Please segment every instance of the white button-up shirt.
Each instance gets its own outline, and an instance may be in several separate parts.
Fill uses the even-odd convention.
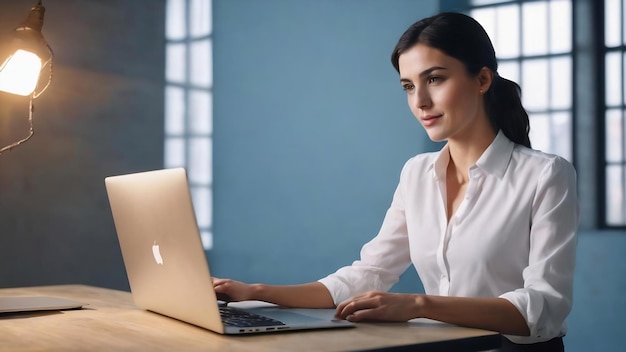
[[[562,158],[514,144],[500,131],[493,142],[469,171],[469,181],[464,198],[452,218],[447,221],[446,192],[446,171],[449,160],[449,152],[447,144],[440,152],[420,154],[410,159],[402,170],[399,183],[378,235],[362,247],[359,260],[320,280],[329,290],[336,304],[356,295],[372,290],[388,291],[412,262],[428,295],[478,297],[502,297],[515,305],[526,320],[530,330],[530,337],[506,336],[517,343],[533,343],[564,335],[566,331],[565,319],[572,307],[573,276],[579,217],[575,170],[569,162]]]

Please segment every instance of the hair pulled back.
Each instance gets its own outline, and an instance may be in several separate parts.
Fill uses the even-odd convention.
[[[455,58],[464,64],[469,74],[476,75],[485,66],[494,72],[494,78],[492,84],[484,95],[485,109],[492,126],[497,130],[502,130],[505,135],[515,143],[530,147],[529,132],[529,120],[528,115],[521,103],[521,88],[514,82],[499,76],[497,71],[498,65],[494,49],[489,36],[478,22],[469,16],[459,13],[445,12],[419,21],[410,26],[400,38],[391,55],[391,60],[395,69],[399,72],[399,59],[400,55],[417,44],[423,44],[441,51],[447,55]]]

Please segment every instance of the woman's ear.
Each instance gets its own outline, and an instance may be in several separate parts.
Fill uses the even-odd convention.
[[[494,72],[490,69],[486,67],[484,67],[478,72],[477,79],[478,77],[479,89],[480,94],[483,94],[488,91],[493,81],[494,77]]]

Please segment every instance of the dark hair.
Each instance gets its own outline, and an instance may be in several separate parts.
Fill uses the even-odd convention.
[[[484,95],[486,113],[493,127],[497,130],[502,130],[505,135],[515,143],[530,147],[529,132],[529,120],[528,115],[521,103],[521,88],[514,82],[499,76],[497,72],[498,65],[493,46],[489,37],[482,26],[474,19],[464,14],[445,12],[419,21],[410,26],[402,35],[392,53],[391,60],[395,69],[399,72],[399,56],[409,49],[418,44],[423,44],[436,49],[463,62],[469,74],[476,75],[485,66],[494,72],[494,79],[489,89]]]

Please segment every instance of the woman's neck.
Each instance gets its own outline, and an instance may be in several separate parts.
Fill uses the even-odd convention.
[[[475,164],[496,137],[496,132],[489,128],[489,132],[482,131],[482,132],[463,139],[449,139],[448,142],[450,157],[450,163],[454,163],[454,168],[459,175],[465,180],[468,178],[468,171],[471,166]]]

